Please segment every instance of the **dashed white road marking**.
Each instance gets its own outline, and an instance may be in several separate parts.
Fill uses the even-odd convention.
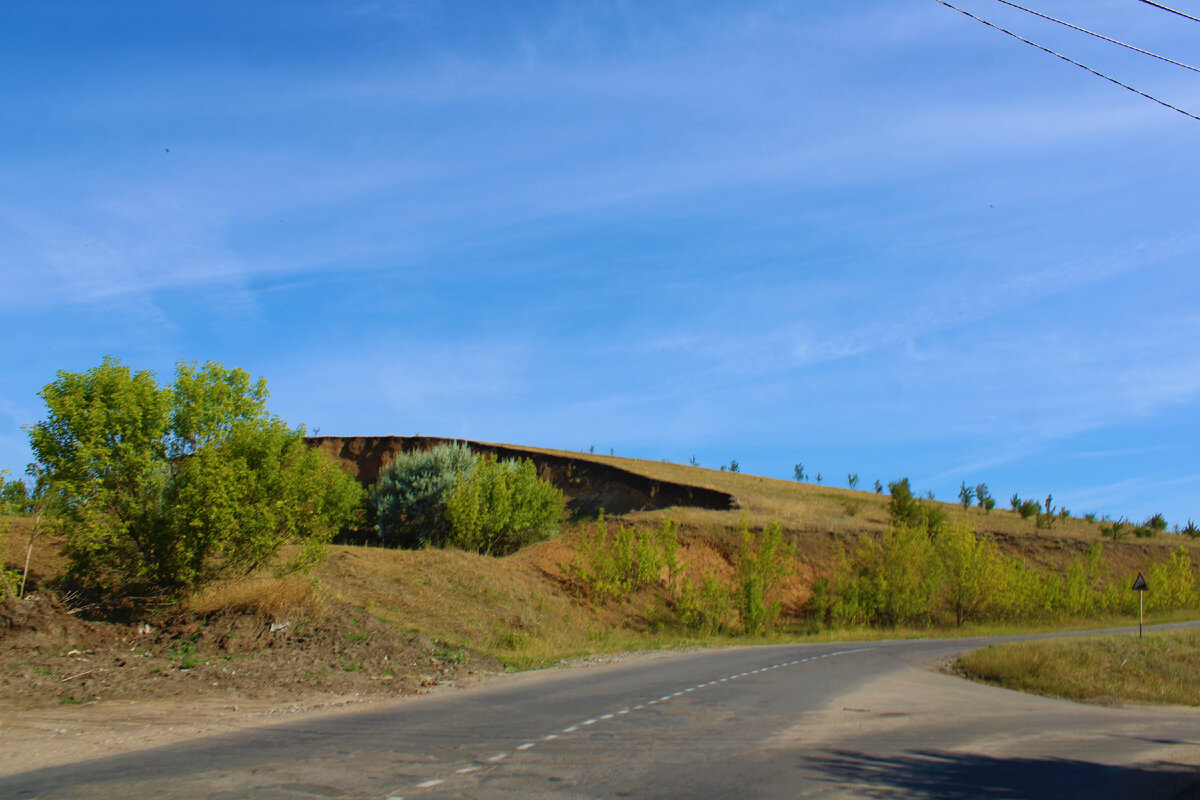
[[[603,720],[608,720],[617,716],[644,709],[694,691],[743,677],[819,659],[874,649],[869,647],[829,653],[775,664],[709,681],[637,705],[601,715],[562,729],[561,734],[574,733],[584,726],[589,726]],[[415,788],[424,789],[440,785],[445,782],[445,778],[433,778],[415,784]],[[480,765],[476,764],[462,767],[455,770],[455,774],[463,775],[472,773],[482,769]],[[486,758],[487,762],[496,763],[508,758],[509,752],[501,752]],[[515,751],[527,751],[536,745],[536,741],[528,741],[515,746]],[[559,734],[551,733],[541,737],[539,741],[551,741],[559,738]],[[390,795],[384,800],[405,800],[403,795]]]

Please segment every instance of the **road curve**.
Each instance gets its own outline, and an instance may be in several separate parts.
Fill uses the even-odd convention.
[[[295,800],[303,798],[655,798],[1047,798],[1200,798],[1200,710],[1138,706],[1116,708],[1070,703],[971,684],[929,668],[955,653],[993,640],[904,641],[747,647],[657,655],[602,666],[524,674],[483,688],[404,701],[385,709],[293,722],[0,778],[1,798],[185,798]]]

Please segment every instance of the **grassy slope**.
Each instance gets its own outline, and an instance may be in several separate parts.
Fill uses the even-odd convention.
[[[1043,640],[993,646],[964,655],[955,665],[958,671],[971,678],[1013,689],[1072,699],[1098,701],[1123,700],[1146,702],[1160,702],[1200,706],[1200,630],[1153,632],[1141,640],[1132,635]]]
[[[654,608],[662,599],[644,595],[623,606],[595,607],[573,594],[563,576],[580,523],[574,523],[558,538],[500,560],[452,551],[398,551],[336,546],[314,574],[324,596],[357,605],[403,630],[419,632],[435,640],[483,651],[517,667],[595,652],[656,646],[683,641],[676,633],[656,631]],[[732,579],[731,563],[743,514],[756,527],[776,519],[799,547],[795,574],[786,588],[785,605],[794,612],[806,601],[813,579],[831,572],[841,552],[852,547],[860,534],[880,532],[887,526],[886,495],[667,463],[557,451],[544,451],[611,464],[653,478],[707,487],[734,494],[741,509],[729,511],[682,508],[633,513],[621,520],[627,524],[656,525],[666,517],[678,521],[684,546],[681,557],[698,573],[710,568]],[[967,515],[980,530],[995,534],[1005,548],[1041,565],[1058,568],[1099,537],[1098,525],[1074,519],[1056,525],[1051,532],[1035,531],[1033,520],[1022,520],[1012,511],[996,510],[987,515],[946,503],[950,515]],[[1182,543],[1197,551],[1196,543],[1168,533],[1155,539],[1105,544],[1108,561],[1131,576],[1150,559],[1161,560]],[[63,566],[55,545],[47,540],[35,549],[34,585],[53,577]],[[20,533],[28,521],[8,520],[15,530],[0,543],[6,562],[18,565],[24,556]],[[872,638],[879,632],[861,632]]]

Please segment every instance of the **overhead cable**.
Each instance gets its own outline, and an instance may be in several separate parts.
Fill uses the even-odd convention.
[[[1008,0],[996,0],[1003,4],[1058,24],[1157,59],[1196,72],[1200,72],[1200,68],[1195,67],[1154,53],[1073,24],[1022,6]]]
[[[1200,18],[1182,12],[1161,4],[1152,0],[1138,0],[1141,2],[1194,21],[1200,22]]]
[[[951,4],[945,0],[934,0],[940,4],[1033,47],[1074,65],[1094,75],[1163,106],[1200,122],[1200,116],[1182,109],[1098,71],[1055,51],[1024,38],[1013,32],[987,21]]]

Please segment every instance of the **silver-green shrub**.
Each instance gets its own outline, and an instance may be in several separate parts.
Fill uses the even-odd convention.
[[[475,467],[476,457],[464,443],[439,444],[430,450],[402,453],[382,470],[375,492],[378,531],[383,545],[410,548],[426,546],[442,546],[450,529],[446,514],[446,503],[460,475],[469,475]]]

